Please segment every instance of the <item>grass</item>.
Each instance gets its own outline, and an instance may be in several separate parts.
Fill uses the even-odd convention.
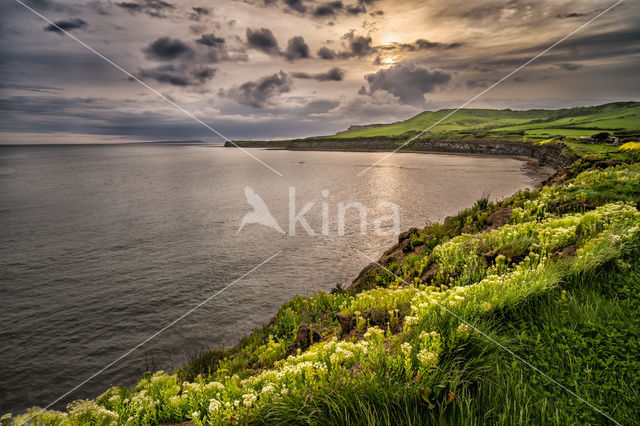
[[[445,138],[484,137],[517,138],[523,136],[537,138],[562,137],[577,138],[605,131],[632,139],[640,136],[640,102],[620,102],[591,107],[584,107],[554,110],[528,110],[524,111],[477,109],[462,109],[439,123],[425,135],[425,138]],[[404,121],[383,126],[346,132],[334,135],[310,139],[330,140],[335,139],[400,138],[409,138],[433,125],[453,111],[446,109],[432,112],[426,111]]]

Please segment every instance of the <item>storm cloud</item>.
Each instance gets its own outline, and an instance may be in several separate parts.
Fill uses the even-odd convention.
[[[288,41],[287,49],[285,50],[284,55],[286,59],[292,61],[298,59],[309,58],[309,47],[302,36],[295,36]]]
[[[167,37],[163,37],[158,39],[142,50],[148,58],[163,61],[169,61],[177,58],[181,56],[191,54],[192,50],[190,47],[180,40]]]
[[[196,43],[209,47],[219,47],[225,45],[225,39],[221,37],[216,37],[215,34],[211,33],[212,34],[206,34],[202,35],[199,39],[196,40]]]
[[[158,82],[182,87],[200,85],[212,79],[215,75],[216,69],[206,66],[199,66],[191,68],[187,67],[183,67],[171,64],[166,64],[153,68],[140,70],[140,76],[143,78],[151,78]]]
[[[399,64],[387,69],[378,70],[376,73],[368,74],[365,78],[368,84],[368,88],[362,87],[359,93],[366,94],[371,94],[377,91],[385,91],[397,97],[402,103],[418,106],[424,104],[424,94],[432,92],[447,85],[451,79],[451,74],[437,70],[431,70],[417,66],[414,64],[411,63],[407,64]]]
[[[313,12],[313,16],[318,18],[331,17],[335,17],[337,13],[344,9],[344,4],[340,1],[331,1],[333,2],[328,2],[320,4],[314,8]]]
[[[250,106],[256,108],[264,108],[276,96],[290,91],[292,86],[292,82],[289,76],[281,70],[279,73],[265,76],[255,81],[249,81],[238,86],[222,92],[222,96],[236,100],[238,103]]]
[[[279,55],[280,53],[278,43],[271,30],[264,28],[253,30],[249,28],[246,33],[247,42],[249,47],[271,55]]]
[[[77,29],[84,28],[88,26],[87,22],[81,19],[75,18],[77,19],[65,20],[57,21],[49,25],[44,28],[45,31],[54,32],[58,33],[63,34],[63,31],[71,31]]]
[[[327,47],[321,47],[318,51],[317,53],[318,57],[322,59],[329,60],[335,59],[337,55],[335,51]]]

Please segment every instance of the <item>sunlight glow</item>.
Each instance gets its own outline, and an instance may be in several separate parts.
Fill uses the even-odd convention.
[[[396,63],[395,58],[397,57],[393,56],[390,56],[392,57],[387,57],[384,61],[385,64],[390,64],[388,65],[394,64]]]

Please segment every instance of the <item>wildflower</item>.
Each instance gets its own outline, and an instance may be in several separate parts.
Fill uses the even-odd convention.
[[[401,350],[405,357],[409,356],[412,350],[412,347],[410,343],[406,342],[401,345]]]
[[[364,337],[367,341],[376,342],[382,342],[384,339],[384,331],[379,328],[380,327],[374,326],[376,327],[372,327],[368,328],[364,335]]]
[[[332,365],[337,365],[345,361],[350,360],[354,358],[354,356],[353,352],[347,350],[342,348],[343,347],[337,347],[335,351],[330,357],[330,361]]]
[[[456,331],[456,335],[459,339],[463,340],[467,340],[469,338],[472,328],[466,324],[462,323],[458,327]]]
[[[221,383],[217,381],[212,381],[214,382],[210,382],[205,385],[205,389],[208,391],[212,391],[215,390],[220,391],[224,390],[225,386]]]
[[[169,398],[169,404],[174,407],[177,407],[181,405],[182,403],[182,397],[180,396],[173,396]]]
[[[242,397],[242,405],[246,407],[250,407],[254,404],[257,399],[256,395],[252,393],[247,393],[249,394],[244,394]]]
[[[418,360],[422,368],[428,369],[437,366],[439,359],[438,354],[425,349],[422,349],[417,355]]]
[[[221,404],[218,400],[214,399],[211,399],[209,402],[209,406],[208,408],[210,413],[212,413],[216,412],[220,409],[221,405]]]
[[[274,391],[274,386],[271,384],[267,384],[269,385],[264,386],[261,391],[261,394],[266,394],[270,393]]]

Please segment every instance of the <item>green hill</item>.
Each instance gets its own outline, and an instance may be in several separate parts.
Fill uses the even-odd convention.
[[[462,109],[439,123],[426,133],[426,137],[452,137],[485,136],[548,138],[556,136],[575,137],[584,136],[606,131],[623,136],[631,136],[635,137],[640,135],[640,102],[619,102],[597,106],[550,110],[538,109],[519,111],[507,109],[503,110],[481,109]],[[449,108],[437,111],[425,111],[407,120],[389,125],[346,132],[326,137],[322,139],[342,139],[388,137],[411,137],[428,128],[454,111]]]

